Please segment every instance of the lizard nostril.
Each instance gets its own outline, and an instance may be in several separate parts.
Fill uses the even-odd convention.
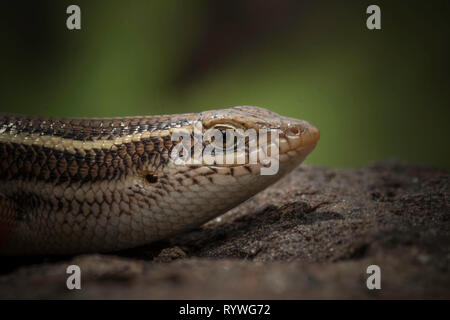
[[[294,136],[300,135],[301,131],[298,127],[294,126],[289,126],[287,129],[287,135]]]

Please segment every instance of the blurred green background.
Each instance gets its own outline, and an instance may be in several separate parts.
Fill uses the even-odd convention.
[[[54,116],[98,117],[188,112],[239,105],[258,105],[284,115],[308,120],[321,130],[321,140],[317,148],[306,161],[311,164],[339,167],[359,166],[379,160],[394,159],[450,169],[448,138],[450,133],[449,116],[449,18],[450,8],[449,1],[380,1],[374,2],[356,1],[143,1],[39,1],[2,6],[1,32],[1,112]],[[66,28],[66,7],[77,3],[81,8],[82,30],[72,32]],[[366,28],[366,7],[375,3],[381,7],[382,30],[371,31]]]

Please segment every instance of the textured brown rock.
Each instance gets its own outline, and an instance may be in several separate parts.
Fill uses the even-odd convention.
[[[109,255],[85,255],[72,257],[0,258],[0,298],[7,298],[276,298],[450,298],[450,237],[449,174],[440,170],[394,163],[384,163],[359,169],[339,170],[302,166],[284,179],[233,210],[198,229],[164,242]],[[66,287],[66,267],[71,264],[78,264],[82,271],[82,290],[69,291]],[[368,290],[366,286],[366,267],[373,264],[381,267],[381,290]]]

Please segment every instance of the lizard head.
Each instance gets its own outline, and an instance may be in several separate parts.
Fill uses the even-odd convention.
[[[161,191],[165,203],[173,203],[164,215],[173,215],[173,222],[182,214],[184,219],[178,228],[193,227],[227,211],[273,183],[300,164],[315,147],[320,137],[318,129],[304,120],[284,117],[263,108],[248,106],[239,106],[226,109],[205,111],[200,113],[183,115],[181,125],[172,127],[171,131],[173,144],[171,150],[170,160],[159,174],[161,178],[153,187],[159,186],[168,190]],[[190,156],[181,161],[177,156],[181,152]],[[177,224],[172,224],[171,228],[178,230]],[[179,138],[179,133],[184,133],[183,139]]]

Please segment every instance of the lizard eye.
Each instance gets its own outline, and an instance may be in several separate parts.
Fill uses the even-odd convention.
[[[222,139],[216,139],[220,137],[217,135],[217,131],[215,131],[215,135],[211,137],[211,143],[217,151],[221,151],[225,152],[230,151],[234,151],[237,145],[236,132],[236,128],[233,126],[228,124],[224,125],[225,124],[219,124],[212,128],[219,131]]]

